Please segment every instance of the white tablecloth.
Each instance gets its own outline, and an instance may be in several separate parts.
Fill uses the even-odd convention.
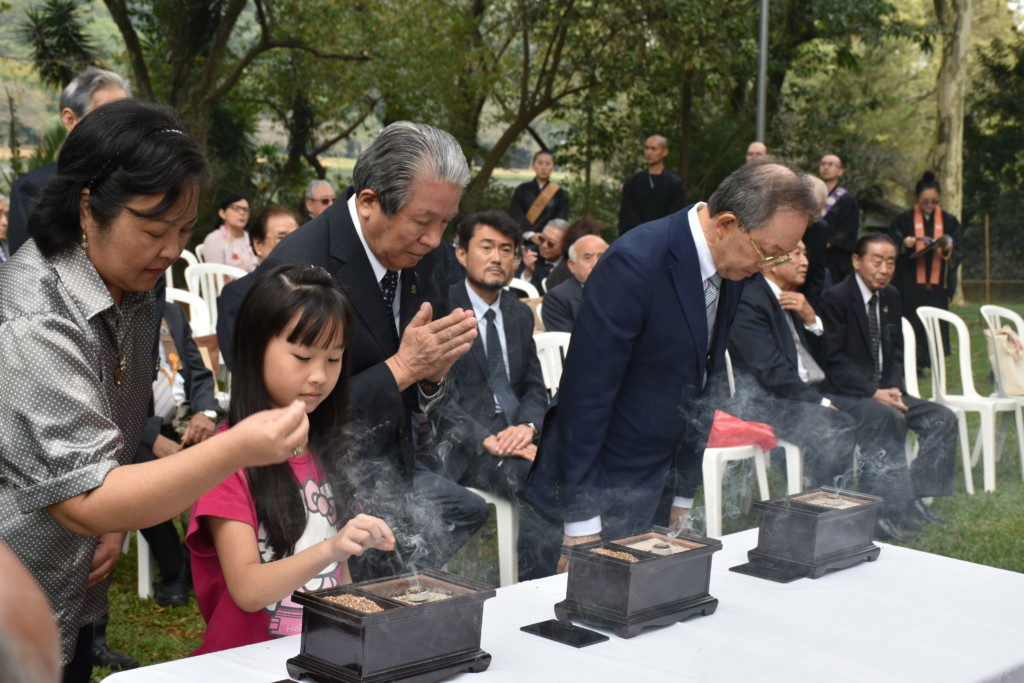
[[[723,537],[723,550],[713,556],[711,594],[721,600],[716,613],[661,628],[649,629],[629,641],[611,635],[609,641],[578,649],[521,632],[519,627],[554,617],[553,604],[565,597],[565,575],[499,588],[497,596],[485,603],[482,648],[494,657],[487,673],[460,675],[458,681],[644,681],[872,681],[1024,681],[1024,575],[884,544],[878,560],[818,578],[780,584],[728,571],[729,567],[746,562],[746,551],[756,545],[756,529]],[[199,657],[175,661],[113,675],[110,683],[181,681],[275,681],[287,678],[285,661],[298,652],[300,637],[296,636]]]

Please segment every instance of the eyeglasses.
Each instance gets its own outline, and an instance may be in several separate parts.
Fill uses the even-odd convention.
[[[770,267],[777,267],[789,263],[792,259],[790,255],[774,256],[766,256],[751,238],[748,231],[739,225],[740,229],[747,238],[749,242],[761,260],[763,266]]]
[[[918,202],[921,206],[937,206],[941,203],[939,199],[923,199]]]
[[[321,198],[307,197],[306,200],[321,204],[323,206],[329,206],[335,201],[334,197],[325,198]]]
[[[227,208],[231,210],[241,214],[250,214],[250,207],[243,205],[232,204]]]
[[[543,244],[550,247],[554,247],[558,245],[558,242],[542,235],[537,238],[539,244]]]

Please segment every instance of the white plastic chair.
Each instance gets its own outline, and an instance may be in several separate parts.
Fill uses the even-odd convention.
[[[186,249],[181,252],[178,259],[184,259],[186,262],[186,267],[192,265],[197,265],[198,261],[195,255]],[[165,274],[166,286],[169,288],[174,287],[173,274],[173,270],[176,262],[165,270]]]
[[[513,503],[506,499],[478,489],[466,487],[469,491],[478,495],[487,503],[495,506],[497,522],[497,533],[499,564],[499,580],[502,587],[518,583],[518,561],[517,544],[519,532],[519,514]]]
[[[203,299],[189,291],[168,286],[165,296],[167,301],[187,305],[189,313],[189,324],[194,336],[202,336],[215,333],[215,329],[210,323],[208,307]]]
[[[535,343],[545,385],[549,393],[549,397],[554,395],[558,389],[564,361],[567,352],[571,337],[570,333],[564,332],[544,332],[534,336]]]
[[[215,328],[217,318],[217,305],[216,300],[226,282],[232,279],[237,279],[247,275],[245,270],[229,265],[210,263],[202,263],[195,265],[191,265],[185,269],[185,277],[188,289],[191,293],[200,297],[205,303],[209,316],[209,324]]]
[[[1005,326],[1003,319],[1007,319],[1020,339],[1024,332],[1024,319],[1013,310],[1000,306],[988,304],[981,306],[980,312],[994,340],[996,331]],[[1010,394],[1006,390],[1003,383],[1003,375],[1000,365],[999,354],[994,354],[994,365],[992,369],[995,380],[996,392],[998,396],[1015,400],[1018,404],[1024,406],[1024,396]],[[1006,431],[1004,424],[1000,431],[996,454],[1001,453]],[[1024,451],[1022,451],[1021,457],[1022,477],[1024,477]]]
[[[205,245],[201,243],[196,246],[195,251],[195,256],[197,259],[198,263],[205,263]]]
[[[996,417],[998,413],[1013,412],[1016,419],[1019,449],[1024,463],[1024,417],[1020,403],[1013,399],[995,396],[983,397],[975,390],[970,353],[970,339],[966,324],[958,315],[935,307],[921,307],[916,310],[925,327],[932,368],[932,380],[933,400],[943,405],[959,408],[968,412],[978,412],[981,419],[979,439],[981,443],[981,455],[983,462],[983,487],[985,491],[995,491],[996,437]],[[956,332],[962,394],[952,394],[948,391],[945,351],[940,327],[944,321]]]
[[[917,372],[916,345],[916,334],[908,318],[902,317],[902,326],[904,353],[904,382],[907,393],[912,396],[919,398],[924,398],[920,391]],[[957,418],[961,454],[965,480],[965,487],[968,494],[974,495],[973,477],[966,414],[962,409],[954,406],[946,406],[953,411]],[[918,442],[913,432],[908,429],[906,441],[906,454],[909,466],[918,454]]]
[[[706,447],[703,455],[702,466],[706,529],[705,534],[710,537],[717,537],[722,535],[722,491],[726,462],[753,458],[761,501],[769,498],[767,474],[767,458],[760,446],[753,444],[730,447]],[[730,357],[726,351],[726,369],[730,395],[734,394],[735,386]]]
[[[155,557],[140,531],[132,531],[126,534],[122,549],[122,554],[128,553],[133,535],[137,540],[137,591],[140,598],[148,598],[154,596],[154,577]]]
[[[512,278],[505,289],[515,289],[524,292],[527,296],[527,298],[536,298],[541,296],[537,289],[528,281],[518,278]]]

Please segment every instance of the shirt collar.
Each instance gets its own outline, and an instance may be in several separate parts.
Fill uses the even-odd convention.
[[[765,283],[766,282],[776,299],[778,299],[782,291],[780,287],[770,279],[764,276]]]
[[[467,291],[470,302],[477,320],[482,322],[484,319],[484,315],[489,308],[495,310],[495,320],[497,321],[500,314],[500,294],[493,304],[488,304],[471,288],[467,280],[464,284]]]
[[[387,268],[382,264],[369,247],[364,235],[360,219],[356,207],[356,195],[354,194],[348,199],[347,204],[352,222],[355,228],[358,237],[363,247],[375,276],[375,279],[379,284],[387,272]]]
[[[58,254],[50,260],[60,279],[65,285],[70,296],[86,318],[90,319],[107,310],[117,310],[110,293],[95,267],[84,251],[76,245],[69,251]],[[121,310],[125,310],[145,301],[152,296],[151,290],[143,292],[123,292]]]
[[[698,210],[706,206],[705,202],[699,202],[692,206],[687,215],[689,225],[696,250],[701,272],[701,280],[705,281],[717,272],[705,234],[698,215]]]
[[[857,283],[864,303],[866,304],[874,293],[876,292],[872,292],[862,280],[858,274],[854,272],[854,276]]]

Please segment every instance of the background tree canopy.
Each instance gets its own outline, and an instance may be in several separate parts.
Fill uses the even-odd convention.
[[[258,206],[270,200],[298,206],[303,185],[314,176],[345,182],[350,159],[381,125],[404,118],[424,121],[452,131],[474,165],[474,175],[462,207],[506,206],[514,181],[502,168],[527,166],[533,150],[554,149],[578,213],[591,213],[613,226],[622,179],[641,166],[641,140],[656,131],[670,139],[669,167],[683,176],[691,199],[703,198],[740,162],[754,132],[759,0],[545,0],[172,0],[14,1],[0,2],[0,57],[4,70],[0,123],[15,143],[43,144],[35,162],[19,158],[19,168],[44,161],[60,140],[52,131],[58,88],[89,62],[114,68],[129,77],[138,95],[171,104],[207,146],[216,178],[205,204],[227,191],[243,192]],[[968,276],[978,276],[981,216],[989,213],[997,246],[996,275],[1019,278],[1016,233],[1024,195],[1024,134],[1021,17],[1003,0],[817,0],[771,0],[767,141],[771,151],[812,172],[824,151],[840,153],[871,224],[883,224],[912,200],[910,189],[923,170],[935,164],[941,49],[954,37],[947,26],[950,8],[974,12],[967,60],[963,210],[969,244]]]

